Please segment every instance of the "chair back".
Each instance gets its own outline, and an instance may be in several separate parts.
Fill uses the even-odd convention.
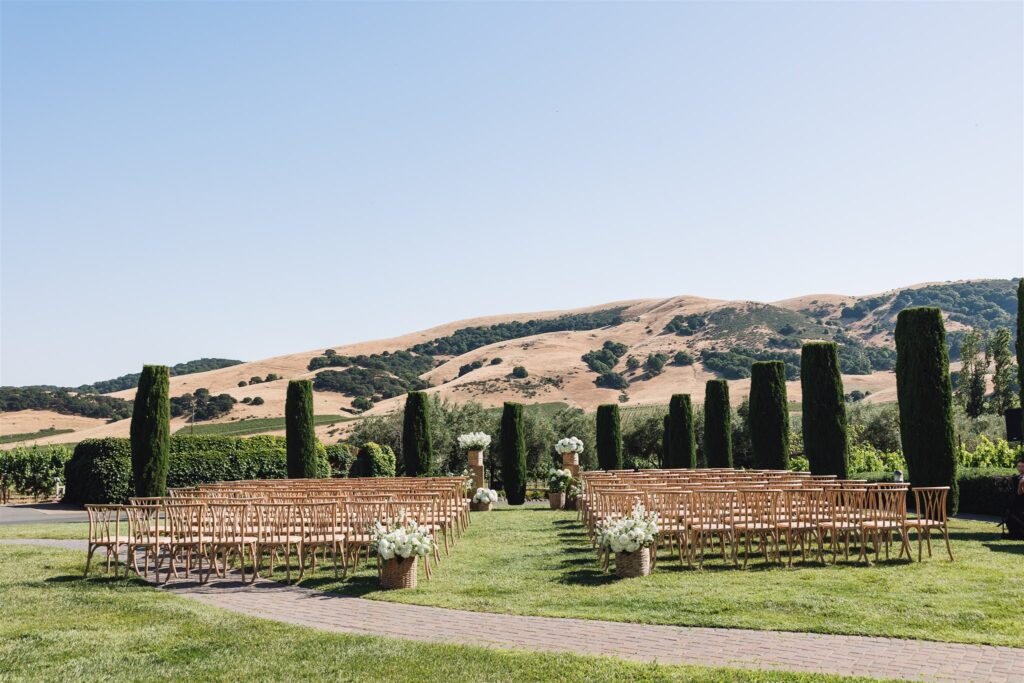
[[[116,543],[119,537],[121,513],[123,509],[120,505],[90,505],[85,506],[88,517],[88,539],[90,544],[105,545]]]
[[[947,524],[947,499],[950,487],[945,486],[941,487],[914,487],[913,491],[917,515],[923,519],[939,522],[943,524]]]

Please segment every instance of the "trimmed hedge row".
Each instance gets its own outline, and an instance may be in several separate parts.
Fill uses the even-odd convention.
[[[387,445],[382,446],[373,442],[367,442],[358,452],[347,475],[352,478],[369,477],[394,477],[396,473],[396,456],[393,450]]]
[[[959,498],[959,513],[1002,516],[1006,508],[1009,491],[1004,479],[1014,474],[1014,470],[998,468],[960,468],[958,472]],[[892,480],[892,472],[859,472],[851,474],[851,478],[864,479],[870,482],[887,482]],[[908,496],[908,507],[913,508],[913,495],[911,492]]]
[[[169,487],[193,486],[218,481],[254,479],[278,479],[287,477],[285,438],[266,435],[247,437],[175,435],[171,437],[167,481]],[[125,502],[134,494],[130,440],[121,438],[87,439],[79,443],[65,467],[66,492],[64,502],[76,504]],[[330,471],[324,446],[318,444],[318,476],[329,477]]]

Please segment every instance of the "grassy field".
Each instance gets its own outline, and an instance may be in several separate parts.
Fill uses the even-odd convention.
[[[13,443],[23,441],[27,441],[57,435],[69,433],[73,432],[73,429],[63,429],[48,428],[35,432],[4,435],[0,435],[0,444]]]
[[[0,545],[0,604],[4,605],[0,628],[0,679],[23,681],[121,681],[164,680],[267,681],[318,679],[341,681],[562,681],[748,683],[809,683],[813,681],[850,682],[861,679],[690,667],[646,665],[605,658],[495,650],[457,645],[436,645],[376,637],[336,634],[237,615],[150,588],[138,581],[121,578],[81,578],[82,553],[55,549]]]
[[[242,436],[286,429],[284,417],[279,418],[257,418],[228,422],[194,425],[194,434],[208,436],[219,435]],[[313,422],[317,425],[331,424],[348,421],[355,418],[338,415],[316,415]],[[178,430],[175,434],[188,434],[193,433],[193,426],[185,426]]]
[[[5,524],[0,524],[0,539],[17,539],[36,538],[64,540],[69,539],[86,539],[88,535],[88,522],[56,522],[54,523]]]

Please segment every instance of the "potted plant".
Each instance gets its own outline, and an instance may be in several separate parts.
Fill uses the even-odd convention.
[[[492,505],[498,501],[498,493],[492,489],[478,488],[472,498],[471,507],[472,511],[487,511],[491,510]]]
[[[417,525],[415,521],[406,520],[402,522],[396,522],[386,526],[377,521],[374,526],[373,539],[376,550],[381,563],[379,572],[382,588],[387,589],[414,588],[417,586],[418,557],[427,557],[434,549],[434,539],[426,529]]]
[[[642,503],[633,507],[631,514],[627,517],[600,524],[598,530],[598,545],[605,553],[615,553],[616,576],[627,578],[650,575],[652,548],[659,534],[656,515],[647,513]]]
[[[548,490],[548,498],[551,509],[560,509],[564,507],[567,487],[572,478],[571,471],[564,469],[551,469],[550,474]]]
[[[491,438],[488,434],[481,432],[471,432],[459,436],[457,440],[460,447],[468,452],[468,464],[472,467],[483,467],[483,451],[488,447],[491,442]]]
[[[567,510],[578,510],[578,500],[583,494],[583,488],[582,483],[580,480],[573,478],[570,481],[566,489],[565,508]]]

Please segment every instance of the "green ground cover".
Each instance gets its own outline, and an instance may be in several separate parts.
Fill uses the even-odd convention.
[[[207,436],[215,435],[230,436],[239,436],[263,433],[273,431],[280,431],[285,429],[285,424],[283,416],[278,418],[255,418],[243,420],[208,424],[197,424],[193,426],[185,426],[176,431],[175,434],[191,434]],[[355,418],[338,415],[315,415],[314,424],[318,425],[333,424],[350,420]]]
[[[0,628],[0,679],[23,681],[247,680],[252,681],[306,680],[363,681],[563,681],[747,683],[808,683],[815,681],[846,683],[864,679],[629,663],[615,659],[430,644],[384,638],[329,633],[238,615],[157,590],[133,579],[81,577],[82,553],[57,549],[0,545],[0,605],[4,605]]]
[[[73,432],[73,429],[63,429],[47,428],[33,433],[21,433],[5,435],[0,435],[0,444],[13,443],[23,441],[33,440],[51,436],[69,433]]]

